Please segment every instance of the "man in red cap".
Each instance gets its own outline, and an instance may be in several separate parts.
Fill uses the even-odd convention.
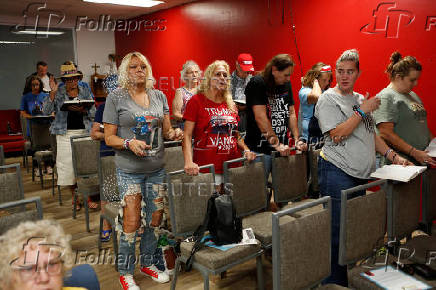
[[[251,55],[247,53],[241,53],[238,57],[236,64],[236,70],[232,73],[231,78],[231,88],[233,100],[234,100],[238,107],[240,121],[238,125],[239,125],[239,132],[246,132],[246,97],[244,92],[245,88],[249,81],[254,71],[253,63],[253,59]]]

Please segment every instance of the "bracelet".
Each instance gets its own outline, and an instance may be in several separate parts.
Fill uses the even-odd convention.
[[[385,153],[384,156],[386,159],[388,157],[389,153],[393,151],[390,147]]]
[[[361,120],[362,118],[362,116],[356,111],[354,111],[354,114],[360,118]]]
[[[362,118],[365,118],[366,116],[366,114],[362,111],[358,105],[354,105],[353,107],[353,111],[357,112]]]
[[[129,150],[129,145],[132,139],[124,139],[123,145],[124,149]]]
[[[245,154],[247,152],[251,152],[251,150],[247,149],[248,150],[244,150],[243,153]]]

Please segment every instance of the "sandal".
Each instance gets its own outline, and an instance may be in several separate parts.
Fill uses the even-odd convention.
[[[101,242],[108,242],[110,240],[112,232],[112,229],[108,229],[110,230],[102,230],[101,233],[101,237],[100,235]]]

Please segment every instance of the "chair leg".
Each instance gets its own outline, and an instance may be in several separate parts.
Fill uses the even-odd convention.
[[[73,195],[73,219],[76,219],[76,212],[77,196],[77,192],[75,191]]]
[[[265,288],[263,274],[262,256],[263,255],[261,255],[256,258],[257,276],[257,280],[258,288],[259,290],[263,290]]]
[[[87,232],[90,232],[89,221],[89,215],[88,200],[88,196],[84,195],[84,202],[85,212],[86,228]]]
[[[58,190],[59,201],[59,205],[63,206],[62,205],[62,201],[61,192],[60,185],[57,186]]]
[[[103,229],[103,218],[101,215],[100,217],[99,230],[98,235],[98,239],[97,243],[98,247],[98,252],[102,251],[101,250],[101,233]]]
[[[115,269],[118,273],[118,242],[117,237],[118,239],[117,231],[115,230],[115,226],[113,226],[112,229],[112,233],[113,245],[115,256]]]
[[[35,180],[34,167],[34,161],[32,157],[32,182],[36,181]]]
[[[54,171],[52,166],[52,195],[54,198],[55,192],[54,187],[55,189],[54,175]]]
[[[209,290],[209,274],[207,273],[202,273],[204,282],[204,290]]]
[[[176,262],[174,270],[174,274],[171,284],[171,290],[175,290],[177,281],[178,274],[180,266],[180,258],[178,258],[177,257]]]
[[[43,174],[42,169],[41,162],[38,162],[38,168],[40,176],[41,188],[44,189],[43,180]]]

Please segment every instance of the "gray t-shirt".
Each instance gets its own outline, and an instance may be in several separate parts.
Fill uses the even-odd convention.
[[[406,142],[419,150],[425,150],[430,141],[430,134],[427,123],[427,113],[419,97],[413,92],[408,93],[410,94],[401,94],[388,87],[379,92],[377,95],[381,100],[381,104],[378,109],[373,114],[377,125],[378,124],[384,122],[394,122],[394,132]]]
[[[131,173],[151,173],[163,168],[164,164],[164,151],[162,129],[164,115],[169,114],[169,109],[166,97],[161,91],[153,89],[147,89],[150,104],[148,108],[143,107],[134,102],[126,89],[118,88],[109,94],[106,101],[103,117],[103,122],[116,125],[118,126],[117,132],[117,136],[124,139],[129,139],[134,138],[145,141],[147,144],[152,145],[151,149],[146,151],[147,155],[144,157],[139,157],[129,150],[116,150],[116,156],[115,158],[116,166],[124,171]]]
[[[315,116],[318,120],[322,132],[325,138],[325,143],[322,149],[323,153],[327,160],[342,170],[349,175],[357,178],[366,179],[370,178],[370,174],[375,170],[375,133],[366,129],[365,125],[362,121],[348,137],[338,144],[334,143],[328,132],[344,122],[354,114],[353,106],[361,103],[363,96],[353,92],[353,95],[342,96],[337,93],[334,88],[330,88],[321,95],[318,100],[315,111]]]

